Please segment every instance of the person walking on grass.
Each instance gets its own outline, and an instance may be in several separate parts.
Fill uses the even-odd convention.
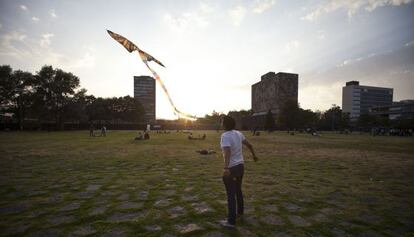
[[[225,116],[222,121],[222,124],[225,131],[221,136],[221,144],[224,160],[223,180],[227,194],[228,214],[227,220],[220,221],[220,224],[225,227],[235,227],[236,221],[236,206],[237,208],[237,215],[242,216],[244,213],[244,206],[242,190],[242,181],[244,170],[244,161],[242,151],[242,145],[245,145],[250,151],[255,162],[259,159],[256,156],[252,145],[250,144],[242,133],[234,129],[236,124],[234,119],[229,116]]]

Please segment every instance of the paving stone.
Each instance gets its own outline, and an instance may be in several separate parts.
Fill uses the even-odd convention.
[[[200,203],[194,203],[190,205],[195,209],[196,213],[201,214],[208,212],[214,212],[214,208],[213,210],[209,205],[204,202]]]
[[[123,210],[132,209],[138,209],[143,207],[143,203],[131,202],[127,202],[123,203],[119,205],[119,209]]]
[[[21,236],[25,231],[31,227],[31,223],[29,222],[21,222],[17,223],[13,223],[9,228],[2,232],[1,234],[2,236],[17,235]]]
[[[88,185],[88,188],[87,186],[86,191],[95,191],[99,190],[102,186],[103,185],[95,184],[91,184],[93,185]]]
[[[262,206],[262,209],[269,212],[273,212],[274,213],[279,211],[277,206],[273,204],[269,205],[266,205]]]
[[[186,187],[184,190],[184,192],[189,192],[193,190],[195,188],[191,187]]]
[[[118,212],[113,214],[107,218],[107,221],[115,223],[118,222],[126,222],[133,221],[136,219],[141,218],[146,215],[143,214],[145,213],[139,212],[134,212],[124,213]]]
[[[146,230],[151,232],[155,232],[163,230],[162,229],[160,226],[156,225],[148,225],[144,227],[145,229]]]
[[[59,215],[55,216],[52,216],[47,219],[47,222],[52,225],[57,225],[70,223],[75,221],[77,219],[72,215]]]
[[[164,234],[160,237],[177,237],[174,235],[170,234],[166,233],[168,234]]]
[[[128,200],[129,199],[129,195],[130,194],[125,193],[121,194],[118,198],[117,196],[117,200],[124,201]]]
[[[202,230],[202,226],[201,228],[199,225],[192,223],[185,225],[177,225],[175,226],[177,230],[180,234],[186,234],[201,230]]]
[[[15,205],[11,205],[3,207],[0,208],[0,215],[7,215],[20,213],[26,211],[28,207],[24,205],[18,204],[13,204]]]
[[[289,214],[288,218],[291,223],[296,226],[301,227],[306,227],[311,225],[310,223],[300,216],[290,215]]]
[[[254,226],[258,226],[260,225],[259,223],[259,219],[255,216],[247,216],[243,217],[243,220],[247,223]]]
[[[198,196],[196,195],[185,195],[181,196],[181,199],[184,201],[194,201],[198,200]]]
[[[241,227],[239,227],[238,229],[237,227],[238,233],[239,231],[240,236],[245,237],[255,237],[259,236],[255,234],[249,230],[245,228]]]
[[[364,222],[371,224],[377,224],[383,221],[383,218],[379,216],[371,215],[366,213],[362,213],[364,214],[359,215],[358,219]]]
[[[180,206],[175,206],[175,207],[168,209],[167,212],[170,216],[172,218],[176,218],[176,217],[184,215],[186,213],[186,209],[185,211],[184,207]]]
[[[48,213],[49,212],[45,209],[38,209],[33,211],[32,211],[27,214],[26,217],[31,218],[35,218]]]
[[[348,234],[343,230],[336,227],[335,226],[332,230],[331,228],[331,234],[332,232],[333,236],[338,237],[346,237],[351,235]]]
[[[368,230],[368,231],[363,232],[358,235],[361,237],[380,237],[384,236],[372,230]]]
[[[377,197],[371,196],[367,196],[365,197],[361,197],[360,200],[362,203],[369,204],[377,204],[379,199]]]
[[[285,208],[289,211],[291,212],[295,212],[301,210],[301,207],[295,204],[287,202],[284,202],[282,203]]]
[[[273,234],[272,237],[291,237],[294,235],[291,235],[285,232],[277,232]]]
[[[338,199],[342,199],[345,195],[341,191],[337,190],[333,192],[332,191],[329,195],[328,193],[328,199],[334,200]]]
[[[57,229],[49,229],[45,230],[40,230],[29,234],[28,237],[52,237],[61,236],[59,235],[63,232],[61,230]]]
[[[327,222],[329,220],[327,216],[321,213],[318,213],[310,217],[310,221],[311,220],[318,223],[323,222]]]
[[[281,217],[274,215],[266,215],[268,216],[261,217],[260,220],[261,221],[267,224],[274,225],[283,225],[284,223]]]
[[[176,194],[176,190],[165,190],[163,191],[162,191],[164,195],[168,196],[172,196]]]
[[[91,235],[96,233],[96,231],[92,226],[88,225],[84,226],[78,227],[68,236],[84,236]]]
[[[64,195],[62,194],[53,194],[52,196],[48,197],[45,201],[46,204],[50,204],[59,203],[63,201],[64,197]]]
[[[89,214],[89,216],[100,215],[104,213],[106,213],[104,212],[108,209],[107,208],[106,206],[103,206],[99,207],[93,208]]]
[[[147,200],[149,193],[148,191],[142,191],[137,194],[137,198],[140,200]]]
[[[118,229],[114,229],[106,231],[105,233],[100,236],[102,237],[121,237],[126,236],[126,231],[125,231],[122,229],[116,228]]]
[[[80,203],[76,202],[72,203],[71,203],[64,206],[59,209],[61,211],[72,211],[80,208]]]
[[[165,207],[170,205],[171,201],[171,199],[159,199],[161,200],[157,200],[154,204],[155,207]]]
[[[93,197],[94,196],[94,192],[90,191],[87,191],[83,192],[79,192],[74,195],[76,198],[81,199],[89,199]]]
[[[203,235],[203,237],[225,237],[228,236],[224,234],[224,233],[216,231],[212,231],[214,232],[210,232]]]
[[[102,196],[114,196],[118,194],[119,193],[114,191],[108,190],[101,193]]]
[[[324,208],[320,210],[323,214],[328,215],[334,215],[342,212],[338,210],[333,208]]]
[[[28,194],[29,197],[31,197],[43,195],[48,193],[48,191],[42,190],[35,190],[37,191],[33,191]]]

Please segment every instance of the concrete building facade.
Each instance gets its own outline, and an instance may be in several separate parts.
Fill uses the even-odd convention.
[[[414,119],[414,100],[402,100],[398,102],[394,102],[390,105],[384,106],[376,106],[371,108],[370,110],[370,114],[373,115],[382,117],[386,117],[390,120],[403,119]]]
[[[368,114],[372,107],[383,106],[387,106],[392,105],[393,97],[393,89],[391,88],[376,87],[359,85],[359,81],[349,81],[342,89],[342,108],[343,112],[349,113],[351,119],[357,119],[360,115],[364,114]]]
[[[134,76],[134,98],[138,100],[142,105],[144,109],[145,112],[144,117],[144,121],[145,123],[149,123],[151,124],[155,122],[156,116],[156,90],[155,79],[149,76]]]
[[[290,100],[297,102],[298,100],[298,74],[287,73],[281,72],[277,73],[269,72],[261,76],[261,81],[258,82],[252,85],[252,91],[251,89],[252,97],[252,107],[253,117],[261,116],[265,116],[270,109],[275,118],[280,112],[285,103]]]

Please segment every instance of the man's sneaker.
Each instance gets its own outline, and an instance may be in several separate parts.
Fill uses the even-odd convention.
[[[221,220],[223,221],[219,221],[220,225],[224,227],[233,228],[235,228],[235,225],[234,224],[230,224],[227,220]]]

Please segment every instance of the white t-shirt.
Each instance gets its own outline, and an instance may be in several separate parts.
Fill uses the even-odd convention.
[[[242,145],[242,141],[246,139],[245,138],[244,136],[241,132],[234,130],[230,130],[232,131],[227,131],[222,134],[221,136],[221,140],[220,145],[221,143],[221,148],[228,147],[230,147],[231,154],[229,164],[229,168],[243,163]]]

